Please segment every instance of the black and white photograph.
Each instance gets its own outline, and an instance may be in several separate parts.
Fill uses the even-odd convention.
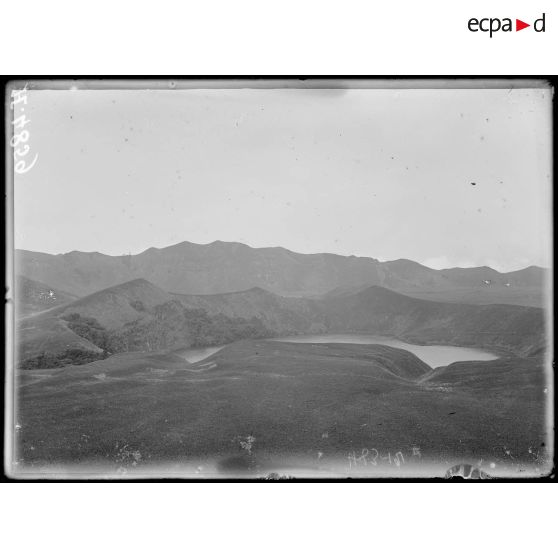
[[[241,479],[245,480],[350,479],[541,479],[551,474],[554,465],[553,304],[552,282],[553,87],[543,79],[103,79],[12,80],[6,88],[7,236],[5,473],[13,479]]]

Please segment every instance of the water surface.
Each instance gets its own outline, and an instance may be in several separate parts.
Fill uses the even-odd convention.
[[[498,356],[490,352],[474,348],[436,345],[423,346],[404,342],[391,337],[366,334],[317,334],[315,335],[304,335],[275,338],[275,341],[302,343],[343,343],[366,344],[379,344],[407,350],[413,354],[433,368],[446,365],[460,361],[484,361],[497,359]],[[177,354],[189,362],[194,363],[202,360],[212,355],[225,346],[221,346],[178,350]]]
[[[391,337],[366,334],[319,334],[315,335],[304,335],[278,338],[274,340],[301,343],[343,343],[366,344],[380,344],[409,351],[433,368],[444,366],[460,361],[484,361],[498,359],[498,356],[487,351],[466,347],[431,345],[426,346],[407,343]]]

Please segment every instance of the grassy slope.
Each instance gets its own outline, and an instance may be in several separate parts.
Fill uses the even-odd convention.
[[[528,306],[540,308],[544,307],[546,303],[544,295],[540,288],[522,287],[508,287],[500,285],[493,285],[489,286],[484,285],[476,287],[454,287],[450,289],[442,289],[435,291],[428,291],[421,288],[414,290],[401,291],[402,293],[412,297],[434,301],[485,305],[494,304],[502,304]]]
[[[374,287],[317,300],[297,299],[282,297],[257,288],[246,291],[216,295],[171,295],[145,280],[136,279],[24,319],[19,322],[18,341],[20,360],[33,358],[45,351],[54,355],[61,350],[83,348],[83,340],[67,328],[67,320],[73,315],[95,320],[110,338],[109,353],[136,350],[162,350],[193,346],[217,345],[243,338],[253,338],[302,333],[333,332],[363,332],[391,335],[407,341],[425,344],[442,344],[480,347],[523,356],[540,352],[544,346],[544,315],[542,309],[507,305],[484,306],[433,302],[408,297],[381,287]]]
[[[138,311],[130,303],[140,300],[144,308],[151,309],[157,304],[172,299],[168,294],[144,280],[136,280],[130,282],[50,309],[39,314],[23,318],[19,321],[16,333],[17,353],[17,362],[32,358],[43,353],[54,355],[70,349],[90,350],[102,353],[102,349],[73,332],[65,319],[72,314],[78,313],[97,320],[101,326],[108,328],[122,327],[127,323],[142,319],[145,312]]]
[[[20,373],[18,429],[22,465],[38,466],[101,461],[106,470],[177,460],[181,462],[216,457],[221,465],[237,458],[248,465],[260,462],[271,454],[281,454],[285,459],[302,457],[315,464],[321,451],[323,462],[345,462],[349,452],[375,447],[382,453],[404,451],[407,457],[412,447],[420,447],[424,460],[505,459],[507,450],[516,461],[534,459],[528,448],[539,450],[544,440],[543,411],[543,371],[539,361],[514,359],[455,365],[434,371],[408,352],[378,345],[307,345],[259,341],[240,341],[193,366],[172,355],[131,353],[114,356],[106,360],[54,371],[28,371]],[[255,438],[250,456],[239,444],[248,435]],[[479,384],[464,382],[463,375],[482,375]]]
[[[509,305],[475,305],[437,302],[416,299],[376,286],[344,296],[332,296],[322,300],[327,328],[331,331],[359,331],[395,336],[406,341],[428,344],[441,344],[480,347],[510,352],[519,355],[527,355],[541,350],[545,343],[544,333],[545,327],[543,309]]]
[[[98,330],[102,332],[109,353],[144,350],[148,351],[223,344],[242,338],[273,336],[258,320],[246,320],[236,315],[230,318],[226,316],[208,316],[201,306],[187,306],[144,279],[137,279],[124,284],[104,290],[19,321],[17,330],[18,362],[34,358],[43,353],[54,356],[67,349],[83,349],[85,345],[90,346],[94,339],[86,333],[87,327],[80,330],[86,334],[79,337],[80,331],[71,328],[71,321],[77,317],[77,321],[92,320]],[[105,348],[97,343],[97,349]]]
[[[101,356],[102,349],[70,330],[65,322],[46,313],[32,318],[22,320],[16,332],[16,362],[45,353],[50,354],[59,354],[71,349],[95,352]]]
[[[16,308],[18,314],[18,318],[41,312],[60,305],[76,300],[78,297],[74,295],[54,288],[41,282],[30,279],[21,275],[17,275],[15,279],[15,286]]]
[[[298,298],[291,298],[279,296],[259,288],[254,288],[246,291],[209,295],[174,295],[185,306],[189,308],[202,308],[212,315],[221,314],[231,317],[249,318],[256,316],[261,319],[265,326],[279,335],[320,332],[325,330],[320,311],[320,302]]]
[[[116,329],[124,326],[129,323],[142,318],[145,313],[152,311],[158,306],[170,301],[172,297],[167,293],[144,279],[137,279],[112,287],[82,298],[54,311],[57,315],[64,316],[71,313],[75,313],[94,318],[104,327],[108,329]]]

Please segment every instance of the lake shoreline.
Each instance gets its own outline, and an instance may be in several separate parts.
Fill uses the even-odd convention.
[[[466,362],[494,360],[510,355],[498,354],[497,350],[488,351],[483,348],[436,344],[425,345],[406,341],[394,336],[385,336],[359,332],[339,333],[309,334],[287,336],[282,336],[265,339],[269,341],[316,344],[334,343],[349,344],[362,344],[366,345],[377,344],[407,350],[434,369],[442,366],[446,366],[455,362]],[[216,353],[227,345],[208,347],[183,349],[173,352],[191,364],[201,361]]]

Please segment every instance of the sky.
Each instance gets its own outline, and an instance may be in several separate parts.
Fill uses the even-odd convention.
[[[31,153],[39,156],[30,172],[14,175],[14,247],[56,254],[77,250],[115,255],[141,252],[150,247],[163,247],[185,241],[205,244],[217,240],[242,242],[254,247],[281,246],[302,253],[328,252],[389,260],[407,258],[434,268],[489,266],[504,272],[534,265],[551,266],[551,92],[547,89],[355,89],[78,90],[30,90],[25,108]]]

